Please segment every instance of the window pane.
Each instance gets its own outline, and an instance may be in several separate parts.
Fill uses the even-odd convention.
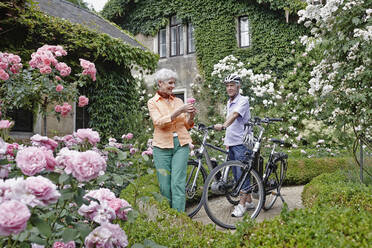
[[[166,44],[162,44],[160,47],[160,54],[159,52],[160,57],[166,57]]]
[[[249,24],[248,17],[241,17],[240,20],[240,30],[241,32],[245,32],[249,31]]]
[[[240,39],[241,43],[240,46],[242,47],[249,46],[250,44],[249,36],[249,32],[241,32],[241,36]]]
[[[184,98],[184,92],[179,92],[174,94],[175,96],[176,97],[182,99],[182,101],[186,100]]]
[[[159,31],[159,53],[160,57],[165,57],[166,55],[166,31],[167,30],[163,29]]]
[[[183,32],[183,27],[184,26],[180,25],[178,31],[179,29],[179,34],[178,32],[179,38],[179,55],[183,55],[184,53],[184,47]]]
[[[76,107],[76,120],[75,124],[76,130],[83,128],[89,128],[89,124],[88,126],[89,120],[89,114],[87,110],[87,107]]]
[[[20,109],[15,109],[10,111],[6,114],[13,120],[14,120],[14,125],[11,130],[11,131],[28,132],[33,132],[33,115],[32,111],[28,110]]]
[[[194,28],[192,24],[190,23],[188,26],[188,52],[190,53],[195,52],[194,36],[193,32],[194,34]]]
[[[177,40],[177,26],[173,27],[171,27],[171,56],[177,55],[177,42],[176,44]]]

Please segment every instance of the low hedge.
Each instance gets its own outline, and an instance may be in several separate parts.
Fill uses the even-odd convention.
[[[303,203],[306,207],[312,207],[316,205],[336,205],[353,208],[357,210],[363,209],[372,213],[372,185],[368,186],[359,182],[352,173],[352,171],[340,170],[334,173],[326,173],[319,176],[314,179],[308,184],[304,188],[302,195]]]
[[[127,200],[134,206],[140,210],[138,216],[134,222],[129,221],[121,223],[128,236],[129,245],[135,247],[154,247],[160,245],[167,247],[292,247],[367,247],[372,241],[372,215],[370,209],[372,191],[366,191],[369,197],[358,195],[363,192],[364,188],[353,192],[358,196],[353,198],[358,200],[359,208],[353,207],[352,202],[341,201],[340,205],[333,206],[322,204],[315,204],[314,200],[310,203],[314,193],[308,190],[314,187],[305,187],[307,192],[303,194],[305,205],[311,207],[292,211],[283,208],[281,215],[273,219],[259,223],[249,220],[242,222],[234,233],[219,231],[212,225],[204,225],[189,218],[184,213],[179,213],[169,207],[166,201],[162,199],[159,193],[158,183],[155,174],[152,169],[151,173],[138,179],[121,192],[121,197]],[[348,160],[343,158],[331,158],[327,159],[292,160],[287,174],[291,175],[291,182],[305,182],[304,178],[310,182],[312,175],[316,176],[324,171],[336,171],[337,168],[347,166],[341,162]],[[317,199],[333,202],[332,198],[323,197],[324,191],[319,190]],[[339,187],[336,180],[329,180],[329,187]],[[309,185],[315,185],[324,176],[320,176]],[[366,202],[359,201],[366,197]],[[342,190],[340,194],[348,190]],[[317,164],[320,168],[315,169]]]
[[[242,223],[237,231],[231,235],[232,244],[225,247],[369,247],[372,242],[372,214],[367,211],[358,211],[352,208],[329,207],[327,208],[319,207],[307,208],[290,211],[282,210],[281,215],[271,220],[256,224],[250,224],[250,222]]]
[[[298,158],[288,159],[288,167],[285,180],[283,185],[303,185],[309,183],[312,179],[321,174],[333,172],[341,168],[349,168],[352,164],[352,158],[348,157],[326,157],[322,158]]]

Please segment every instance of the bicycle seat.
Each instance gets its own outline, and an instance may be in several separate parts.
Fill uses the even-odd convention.
[[[284,145],[285,143],[285,141],[273,138],[271,138],[270,141],[274,143],[281,144],[279,145]]]

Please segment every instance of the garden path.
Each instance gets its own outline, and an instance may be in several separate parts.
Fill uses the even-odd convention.
[[[292,186],[290,187],[282,187],[281,191],[282,195],[288,206],[289,210],[292,210],[298,208],[303,208],[301,196],[304,186]],[[278,198],[275,203],[273,207],[268,211],[262,210],[256,219],[256,221],[261,222],[264,220],[270,219],[280,214],[283,205],[282,201]],[[203,206],[202,208],[192,219],[196,221],[202,222],[204,224],[214,224],[209,218],[206,213]],[[217,226],[216,227],[220,230],[227,230]]]

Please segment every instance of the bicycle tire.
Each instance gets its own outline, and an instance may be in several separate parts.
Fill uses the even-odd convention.
[[[191,218],[196,215],[201,208],[203,204],[202,203],[202,199],[203,187],[205,183],[207,177],[207,173],[203,167],[200,168],[196,182],[196,186],[192,189],[192,185],[198,165],[199,164],[195,161],[190,160],[187,165],[187,169],[186,186],[185,191],[186,189],[186,211],[187,215]]]
[[[246,165],[239,161],[227,161],[212,170],[207,178],[203,193],[203,205],[208,216],[217,225],[227,229],[235,229],[238,222],[243,220],[243,217],[249,214],[249,217],[253,219],[256,218],[260,211],[264,202],[264,189],[261,178],[253,168],[248,172],[250,180],[250,188],[258,197],[252,199],[255,204],[255,208],[246,212],[244,216],[239,218],[230,216],[235,206],[228,201],[226,196],[229,195],[233,196],[232,189],[237,185],[233,175],[231,167],[235,167],[244,168]],[[211,186],[214,181],[215,175],[220,172],[222,175],[225,170],[229,171],[228,175],[223,177],[220,182],[221,188],[221,194],[219,195],[215,193]],[[234,197],[239,197],[238,195],[234,195]]]
[[[282,158],[278,158],[273,161],[274,167],[275,167],[274,171],[271,172],[268,178],[267,183],[265,186],[265,200],[263,205],[263,209],[266,211],[272,208],[276,201],[279,195],[278,193],[280,192],[286,173],[287,164],[287,160],[286,160]]]

